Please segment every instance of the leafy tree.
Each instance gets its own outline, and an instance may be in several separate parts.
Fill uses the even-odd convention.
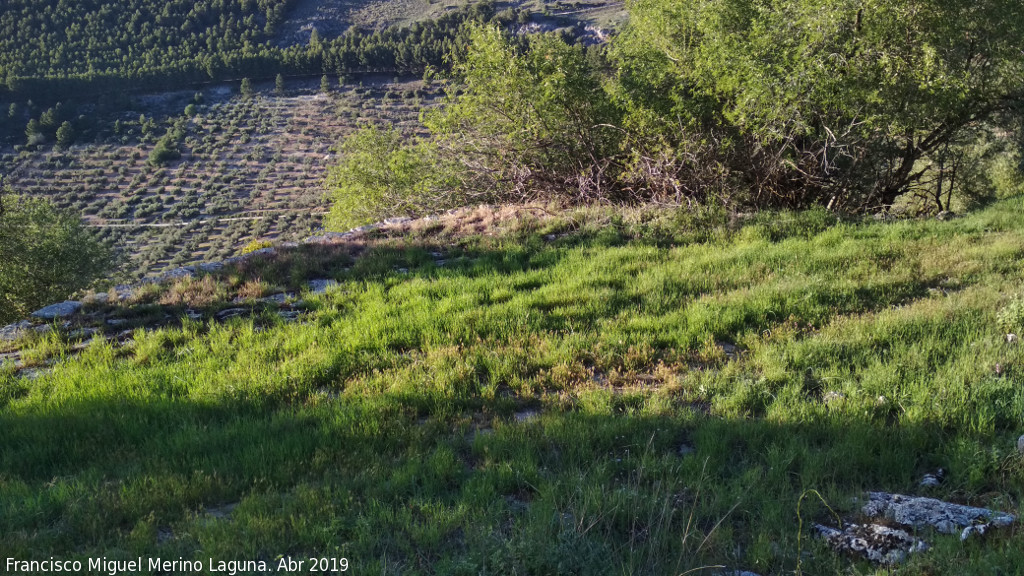
[[[39,121],[33,118],[27,124],[25,132],[27,139],[27,144],[32,145],[39,144],[45,141],[45,136],[42,131]]]
[[[320,91],[325,94],[330,92],[331,86],[329,78],[327,75],[323,75],[320,82]]]
[[[754,203],[804,204],[819,202],[856,209],[890,206],[904,193],[942,180],[936,156],[983,124],[997,122],[1021,103],[1024,63],[1019,53],[1024,32],[1024,5],[1014,0],[770,0],[731,0],[723,3],[700,0],[642,0],[631,5],[629,26],[615,44],[620,102],[631,111],[626,123],[644,145],[637,157],[667,157],[666,167],[678,173],[695,172],[697,165],[713,165],[722,182],[750,190]]]
[[[275,92],[278,96],[285,94],[285,83],[284,78],[282,74],[278,73],[275,79]]]
[[[75,130],[69,121],[64,121],[56,132],[56,142],[59,147],[64,148],[69,148],[76,138]]]
[[[84,288],[111,268],[110,252],[92,237],[77,216],[56,209],[46,200],[13,195],[9,192],[0,196],[0,323],[7,323],[22,317],[43,306],[67,297],[77,290]]]
[[[505,199],[521,199],[538,194],[584,200],[608,198],[615,173],[612,163],[619,145],[619,132],[607,126],[617,121],[618,112],[607,97],[581,46],[570,46],[551,35],[534,38],[526,47],[517,47],[498,28],[477,25],[470,34],[470,51],[453,69],[459,80],[449,95],[447,105],[427,114],[424,120],[439,154],[462,167],[458,172],[467,193],[483,195],[497,193]]]
[[[178,159],[182,156],[178,145],[183,136],[181,132],[172,128],[158,141],[148,158],[148,163],[155,166],[163,165]]]
[[[343,142],[341,149],[341,161],[328,172],[327,186],[333,203],[325,223],[330,229],[342,230],[370,222],[391,214],[419,215],[425,211],[459,203],[464,198],[454,198],[450,195],[460,190],[450,178],[451,171],[444,169],[440,160],[433,153],[437,150],[424,144],[408,145],[396,129],[367,126],[357,131]]]
[[[535,39],[528,47],[518,46],[496,27],[474,26],[469,30],[470,51],[454,68],[459,80],[453,85],[445,105],[423,117],[431,136],[406,141],[393,129],[364,128],[346,140],[341,147],[341,162],[331,171],[327,184],[334,202],[326,224],[337,230],[392,214],[414,215],[467,202],[519,201],[539,196],[576,201],[611,199],[618,193],[613,181],[618,169],[613,165],[619,144],[619,131],[607,129],[618,113],[605,94],[581,47],[567,45],[551,35]]]
[[[252,84],[249,78],[243,78],[241,82],[240,88],[240,92],[242,96],[247,97],[253,96],[254,92]]]

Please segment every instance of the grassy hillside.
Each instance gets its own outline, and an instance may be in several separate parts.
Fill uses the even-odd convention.
[[[554,216],[540,210],[480,211],[373,232],[316,249],[300,247],[200,278],[140,291],[122,305],[95,305],[84,312],[165,319],[165,326],[81,343],[52,333],[19,343],[23,362],[49,371],[0,371],[0,556],[27,558],[104,556],[273,561],[281,556],[347,557],[353,574],[673,574],[716,564],[766,574],[872,573],[874,567],[833,554],[807,528],[832,514],[806,491],[817,490],[837,513],[856,511],[852,498],[869,489],[922,494],[1021,514],[1024,460],[1014,446],[1024,427],[1021,348],[1004,337],[1023,328],[1024,199],[1015,198],[954,221],[839,223],[826,212],[767,214],[748,219],[655,212],[578,211]],[[976,541],[928,534],[934,547],[898,569],[901,574],[1011,574],[1024,564],[1019,525]],[[290,323],[260,304],[249,318],[214,320],[235,298],[303,288],[305,280],[324,277],[339,281],[325,293],[304,295],[298,320]],[[948,475],[938,488],[919,488],[920,477],[941,467]]]

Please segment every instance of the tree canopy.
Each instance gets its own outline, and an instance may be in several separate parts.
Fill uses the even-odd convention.
[[[6,323],[25,316],[38,308],[70,296],[75,291],[86,287],[94,280],[109,270],[111,259],[109,251],[90,235],[78,216],[58,210],[45,200],[16,195],[8,191],[0,194],[0,323]]]
[[[966,0],[636,0],[629,3],[630,21],[608,50],[566,45],[556,34],[523,39],[491,26],[473,26],[468,50],[455,53],[457,79],[444,108],[424,116],[430,137],[407,146],[437,165],[422,178],[443,172],[461,191],[442,195],[434,187],[411,181],[409,189],[433,189],[430,202],[467,196],[510,201],[538,195],[568,201],[654,201],[684,204],[711,202],[740,206],[798,208],[819,205],[849,212],[885,210],[910,197],[923,210],[948,210],[955,195],[963,206],[984,198],[993,185],[989,163],[997,151],[1012,148],[1024,105],[1024,5],[1012,0],[979,3]],[[342,169],[333,182],[345,179]]]

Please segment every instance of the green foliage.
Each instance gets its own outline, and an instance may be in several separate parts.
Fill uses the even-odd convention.
[[[39,144],[45,141],[45,136],[42,132],[42,129],[38,120],[33,118],[29,120],[26,126],[25,133],[28,145],[34,145]]]
[[[56,131],[56,142],[59,147],[67,149],[74,141],[76,137],[74,128],[70,122],[66,121],[61,124],[61,125]]]
[[[148,163],[154,166],[160,166],[181,158],[181,153],[178,146],[183,136],[182,132],[176,129],[172,128],[156,143],[148,158]]]
[[[278,95],[283,95],[285,92],[285,83],[283,75],[279,73],[275,79],[275,93]]]
[[[1024,330],[1024,297],[1016,294],[1009,302],[999,309],[996,319],[999,326],[1002,330],[1008,333],[1018,333]]]
[[[701,0],[644,0],[630,4],[631,20],[624,33],[614,40],[610,61],[601,52],[564,44],[554,35],[512,41],[495,27],[469,26],[469,51],[455,53],[453,71],[457,78],[446,105],[423,116],[431,138],[408,145],[413,148],[427,146],[465,196],[483,200],[520,201],[540,196],[577,202],[649,200],[685,204],[715,202],[733,206],[806,207],[816,205],[849,212],[887,209],[896,205],[920,212],[968,209],[991,200],[1008,178],[993,179],[998,163],[1016,147],[1009,137],[1021,121],[1024,69],[1018,47],[1024,35],[1024,10],[1018,2],[1001,0],[980,6],[966,0],[882,0],[866,5],[859,0],[796,0],[712,2]]]
[[[707,2],[700,0],[643,0],[632,4],[630,24],[614,46],[620,80],[617,95],[630,112],[626,125],[644,135],[649,150],[664,142],[680,171],[695,162],[712,164],[751,194],[755,202],[824,203],[855,209],[891,205],[899,195],[940,182],[942,161],[938,157],[965,139],[972,143],[971,130],[1000,119],[995,115],[1019,102],[1024,66],[1018,52],[1024,33],[1024,9],[1018,1],[1002,0],[980,3],[967,0],[879,0],[867,3],[857,0],[799,0]]]
[[[28,349],[34,362],[60,356],[63,361],[33,380],[0,367],[0,508],[2,557],[99,557],[117,548],[149,558],[272,558],[281,553],[347,556],[352,574],[697,574],[719,565],[766,574],[814,574],[879,574],[889,570],[834,553],[814,536],[810,521],[833,522],[825,506],[798,505],[804,492],[814,488],[844,517],[856,517],[864,490],[907,491],[1021,514],[1024,464],[1016,449],[1024,408],[1020,377],[1024,347],[1008,345],[995,323],[995,312],[1024,277],[1017,255],[1024,244],[1024,199],[1016,198],[952,221],[827,222],[824,212],[777,214],[789,223],[771,229],[769,214],[748,226],[721,219],[693,220],[690,210],[589,207],[543,219],[527,217],[504,233],[457,238],[435,230],[362,245],[353,265],[331,271],[339,285],[322,295],[301,294],[307,305],[302,322],[284,323],[273,314],[136,331],[129,344],[95,338],[76,356],[63,338],[36,338]],[[904,576],[1014,574],[1024,563],[1019,537],[1011,526],[963,544],[956,534],[923,533],[933,547],[896,568]],[[269,272],[298,265],[311,275],[296,277],[292,289],[324,274],[307,246],[224,272],[208,315],[231,302],[228,284],[286,280]],[[186,309],[153,305],[123,311],[157,318]],[[940,467],[948,472],[940,487],[921,488],[920,478]],[[205,278],[180,282],[182,289],[197,290]],[[445,251],[446,265],[435,264],[433,251]],[[318,255],[326,263],[348,249]]]
[[[457,204],[460,198],[451,174],[431,148],[422,144],[406,143],[396,129],[389,127],[366,126],[347,138],[340,148],[341,158],[339,164],[331,168],[327,181],[330,198],[333,202],[325,223],[330,229],[343,230],[371,222],[393,214],[416,215],[428,210],[437,210]]]
[[[89,234],[77,216],[56,209],[45,200],[9,194],[0,196],[0,323],[10,322],[46,305],[65,298],[75,291],[86,287],[94,280],[109,270],[111,260],[108,251]]]
[[[293,0],[203,0],[183,6],[150,0],[127,2],[104,0],[68,4],[58,0],[17,0],[0,6],[0,48],[0,89],[18,98],[44,101],[149,89],[179,89],[184,85],[247,77],[262,81],[274,79],[276,74],[403,73],[422,74],[428,65],[443,68],[445,55],[454,47],[466,44],[462,24],[468,21],[486,21],[494,18],[493,4],[486,2],[475,3],[410,26],[392,26],[378,31],[354,28],[333,40],[281,47],[269,41]]]
[[[484,202],[520,201],[540,197],[582,201],[617,198],[610,184],[617,174],[611,160],[618,145],[619,133],[609,126],[617,111],[605,97],[582,47],[568,45],[551,35],[532,39],[528,46],[516,46],[499,28],[491,26],[470,26],[468,35],[469,51],[453,65],[457,81],[452,84],[445,105],[425,113],[423,121],[431,136],[404,141],[396,131],[368,128],[349,137],[341,147],[342,161],[332,172],[328,184],[334,203],[327,224],[336,229],[393,214],[418,214],[457,205],[465,201]]]
[[[254,95],[254,91],[251,80],[248,78],[243,78],[240,85],[240,92],[243,97],[251,97]]]
[[[268,37],[268,31],[278,24],[294,0],[155,0],[68,2],[57,0],[6,0],[0,8],[0,71],[7,71],[8,85],[20,78],[48,75],[63,76],[100,76],[106,71],[117,70],[126,76],[139,75],[152,68],[163,68],[169,71],[202,55],[201,65],[217,65],[209,57],[234,51],[252,51],[246,47],[262,44]]]
[[[240,254],[244,255],[266,248],[273,247],[274,243],[268,240],[263,240],[257,239],[251,241],[242,248]]]
[[[581,45],[568,45],[552,34],[530,39],[526,46],[515,46],[499,28],[491,26],[471,27],[469,51],[453,66],[456,79],[445,105],[425,115],[424,122],[439,153],[462,165],[463,186],[475,194],[491,193],[504,199],[525,198],[538,194],[588,200],[608,198],[607,183],[615,178],[614,169],[609,170],[609,160],[619,146],[619,133],[610,126],[617,121],[616,110],[606,97]]]

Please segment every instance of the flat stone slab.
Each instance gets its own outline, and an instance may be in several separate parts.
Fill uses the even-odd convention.
[[[962,534],[965,528],[981,525],[990,525],[994,527],[1005,527],[1013,523],[1016,519],[1013,515],[986,509],[945,502],[932,498],[909,496],[879,492],[868,492],[868,501],[862,508],[862,513],[869,518],[882,518],[900,525],[917,529],[929,527],[946,534]]]
[[[5,326],[0,329],[0,340],[5,341],[13,341],[18,339],[25,335],[32,326],[31,322],[27,320],[22,320],[22,321]]]
[[[312,294],[319,294],[324,292],[330,288],[339,285],[335,280],[327,279],[315,279],[307,282],[307,284]]]
[[[65,301],[65,302],[53,304],[43,308],[33,313],[32,316],[39,318],[50,320],[58,318],[62,318],[70,316],[76,313],[82,306],[81,302],[73,301]]]
[[[283,305],[295,298],[294,294],[288,293],[279,293],[257,299],[256,302],[261,303]]]

